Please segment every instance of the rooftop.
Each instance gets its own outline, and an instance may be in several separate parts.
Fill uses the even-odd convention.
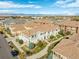
[[[77,34],[71,35],[73,36],[68,39],[64,39],[52,50],[55,52],[59,53],[59,54],[64,56],[68,58],[69,59],[79,59],[79,33]]]
[[[51,30],[55,30],[57,26],[56,26],[52,23],[50,22],[52,21],[44,20],[40,20],[36,21],[37,20],[27,23],[23,24],[19,24],[11,25],[10,28],[11,28],[13,32],[15,32],[19,31],[29,36],[30,35],[31,35],[39,31],[40,32],[46,32]]]
[[[17,19],[7,18],[9,19],[6,18],[3,22],[3,24],[9,25],[12,24],[24,24],[25,23],[27,19]]]
[[[66,20],[57,24],[60,25],[61,25],[74,27],[79,27],[79,21],[74,21],[70,20]]]

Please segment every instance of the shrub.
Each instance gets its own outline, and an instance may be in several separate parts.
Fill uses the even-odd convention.
[[[52,35],[51,34],[50,39],[53,39],[55,37]]]
[[[58,38],[60,38],[62,36],[59,34],[55,36]]]
[[[63,30],[60,30],[58,33],[63,36],[65,35]]]
[[[68,31],[67,30],[66,35],[70,35],[71,33],[72,32]]]
[[[19,42],[19,39],[17,37],[16,42]]]
[[[26,50],[26,54],[29,56],[32,55],[32,52],[28,50],[27,52]]]

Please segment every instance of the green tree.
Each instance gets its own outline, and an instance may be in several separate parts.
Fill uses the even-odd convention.
[[[51,53],[49,54],[47,59],[52,59],[53,54]]]
[[[19,40],[19,43],[22,44],[23,44],[23,40]]]
[[[31,42],[29,44],[29,48],[32,49],[35,47],[35,44]]]
[[[9,35],[12,35],[10,29],[8,27],[6,30]]]
[[[41,41],[40,40],[37,44],[37,46],[42,47],[43,46],[43,42]]]

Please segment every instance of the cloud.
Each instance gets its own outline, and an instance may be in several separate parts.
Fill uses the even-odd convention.
[[[76,0],[76,1],[67,5],[67,7],[73,7],[76,8],[74,7],[79,8],[79,0]]]
[[[27,3],[36,3],[31,1],[30,1]]]
[[[68,11],[64,11],[63,14],[64,15],[78,15],[74,12]]]
[[[68,16],[72,15],[70,16],[75,15],[79,15],[79,11],[78,13],[79,7],[79,0],[59,0],[55,2],[52,6],[53,9],[55,7],[57,9],[57,13],[56,11],[55,14],[62,15],[70,15]]]
[[[51,14],[51,12],[47,11],[39,11],[39,14]]]
[[[74,8],[79,7],[79,0],[59,0],[53,5],[55,6],[65,8]]]
[[[76,12],[72,12],[71,14],[71,10],[63,10],[59,12],[60,11],[55,11],[49,12],[51,11],[43,11],[45,10],[41,11],[40,10],[39,14],[47,14],[58,15],[66,15],[70,16],[71,15],[77,15]]]
[[[0,10],[0,13],[13,13],[17,11],[14,10]]]
[[[0,8],[43,8],[41,6],[32,4],[19,4],[9,1],[0,1]]]

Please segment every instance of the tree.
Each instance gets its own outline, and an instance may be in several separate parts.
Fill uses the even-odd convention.
[[[35,47],[35,44],[31,42],[29,44],[29,48],[32,49]]]
[[[39,43],[38,41],[37,46],[42,47],[43,46],[43,42],[39,40]]]
[[[52,59],[52,55],[53,56],[51,52],[50,54],[49,54],[47,59]]]
[[[23,44],[23,40],[19,40],[19,43],[22,44]]]
[[[10,29],[8,27],[6,30],[8,34],[12,35]]]

